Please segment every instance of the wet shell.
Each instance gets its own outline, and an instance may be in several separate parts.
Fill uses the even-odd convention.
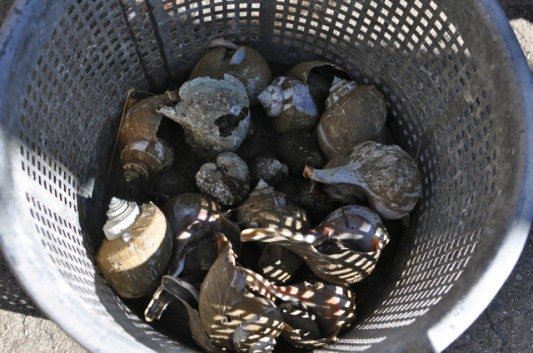
[[[322,169],[306,168],[304,175],[314,181],[329,185],[327,191],[332,197],[347,200],[364,193],[372,206],[383,217],[389,219],[398,219],[407,215],[415,206],[421,194],[421,186],[420,175],[415,161],[397,145],[384,145],[369,141],[356,146],[348,153],[335,158]],[[330,169],[330,164],[334,165]]]
[[[258,97],[258,99],[267,112],[269,116],[273,117],[272,123],[276,131],[280,133],[297,130],[311,130],[316,126],[318,118],[318,113],[317,108],[310,94],[306,84],[298,80],[287,77],[279,77],[272,82]]]
[[[260,348],[271,352],[283,326],[283,319],[280,312],[272,301],[254,295],[246,289],[246,275],[243,269],[237,266],[235,262],[236,259],[230,244],[223,236],[219,235],[220,247],[219,255],[202,285],[199,298],[199,312],[202,325],[205,331],[215,345],[223,348],[236,350],[238,352],[252,352]]]
[[[320,112],[322,112],[324,108],[324,103],[329,94],[329,90],[335,77],[339,77],[347,79],[350,77],[347,72],[334,64],[322,61],[311,61],[298,64],[289,70],[286,75],[297,79],[307,84],[310,92]]]
[[[164,94],[146,98],[139,101],[129,106],[125,114],[120,127],[118,137],[119,142],[122,147],[121,158],[123,166],[125,177],[128,182],[137,180],[141,178],[147,178],[152,174],[157,173],[172,163],[173,157],[173,151],[169,146],[158,138],[157,133],[163,116],[156,110],[168,104],[178,101],[176,93],[169,91]]]
[[[386,104],[383,95],[372,85],[356,85],[352,82],[344,80],[337,80],[333,85],[326,104],[327,108],[321,118],[317,130],[318,142],[323,153],[329,159],[348,151],[356,145],[369,140],[375,140],[380,136],[385,122],[387,113]]]
[[[253,182],[259,182],[260,179],[271,185],[276,185],[288,178],[289,170],[287,165],[279,161],[273,154],[267,153],[262,153],[254,157],[250,165],[250,170]]]
[[[308,265],[311,270],[320,278],[331,283],[348,285],[361,281],[373,271],[381,253],[382,248],[388,243],[389,237],[379,217],[371,210],[365,207],[352,205],[346,206],[333,212],[323,223],[313,230],[305,233],[299,233],[284,229],[272,227],[271,228],[247,229],[241,232],[241,240],[245,242],[250,241],[260,241],[264,243],[280,245],[299,255]]]
[[[125,298],[137,298],[149,295],[157,288],[169,262],[172,250],[172,236],[164,215],[156,206],[151,203],[142,205],[140,212],[132,203],[114,198],[110,204],[109,219],[104,229],[107,236],[114,240],[104,239],[96,257],[97,264],[102,274],[119,295]]]
[[[185,131],[187,142],[196,149],[213,155],[225,151],[234,151],[242,144],[248,133],[250,123],[249,104],[245,89],[241,82],[234,77],[226,74],[223,79],[219,80],[203,77],[184,83],[179,90],[180,102],[174,107],[163,107],[157,111],[175,121],[182,126]]]
[[[234,245],[237,252],[240,248],[239,235],[239,228],[221,214],[219,205],[209,197],[194,193],[185,193],[170,199],[165,205],[163,209],[169,221],[173,233],[174,247],[167,273],[171,279],[178,279],[190,284],[198,289],[217,257],[215,234],[224,233]],[[150,322],[160,318],[163,312],[170,302],[174,300],[171,294],[166,292],[163,284],[157,291],[145,311],[145,319]]]
[[[218,38],[210,43],[211,50],[200,59],[191,73],[190,79],[201,77],[209,77],[217,79],[223,78],[224,74],[229,74],[235,77],[241,81],[246,89],[248,96],[251,105],[256,105],[258,94],[264,90],[271,80],[271,74],[269,66],[263,57],[255,50],[247,46],[239,46],[227,41]]]
[[[316,327],[320,331],[319,338],[305,336],[299,327],[294,327],[298,322],[294,320],[289,320],[293,326],[285,327],[285,337],[292,343],[298,347],[305,348],[316,348],[321,347],[335,340],[340,330],[351,325],[355,317],[356,304],[355,297],[349,288],[341,285],[326,284],[319,282],[312,283],[306,282],[297,285],[279,286],[275,285],[254,272],[245,269],[247,289],[270,300],[278,299],[285,303],[296,303],[316,318]],[[312,326],[310,331],[315,331]],[[310,327],[309,322],[305,326]],[[292,311],[293,315],[298,312]],[[301,325],[303,322],[298,320]]]
[[[301,175],[306,165],[310,165],[319,168],[325,164],[326,160],[321,153],[318,143],[316,135],[314,132],[299,131],[292,131],[281,135],[276,146],[276,150],[282,161],[286,163],[293,174]]]
[[[248,168],[245,162],[236,154],[229,152],[223,152],[216,159],[216,163],[205,163],[196,174],[196,183],[199,189],[204,193],[213,197],[221,204],[225,206],[229,206],[241,203],[247,196],[250,191],[250,178]]]

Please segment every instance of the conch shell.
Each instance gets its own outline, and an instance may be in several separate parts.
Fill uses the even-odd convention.
[[[346,154],[338,156],[325,165],[324,169],[314,169],[308,166],[304,172],[304,176],[316,182],[326,185],[325,190],[330,196],[348,202],[353,201],[354,197],[358,199],[365,194],[373,208],[383,217],[389,219],[398,219],[407,215],[415,206],[421,194],[421,186],[420,175],[415,161],[397,145],[384,145],[369,141],[356,146]]]
[[[321,118],[317,130],[318,142],[323,153],[329,159],[346,152],[352,147],[365,141],[379,139],[385,124],[387,112],[386,104],[383,95],[372,85],[357,85],[352,81],[336,78],[331,88],[326,104],[326,109]]]
[[[243,84],[233,76],[225,74],[223,79],[219,80],[206,77],[197,78],[183,84],[179,90],[180,102],[174,107],[165,106],[157,111],[175,121],[183,127],[187,141],[193,148],[215,155],[224,151],[234,151],[242,144],[248,133],[250,123],[249,106],[248,98]]]
[[[267,112],[269,116],[273,117],[272,123],[276,131],[280,133],[296,130],[305,130],[310,131],[315,127],[318,119],[318,113],[316,105],[311,96],[308,88],[306,84],[293,78],[287,77],[279,77],[272,82],[258,97],[258,99]]]
[[[210,162],[202,165],[200,169],[196,174],[196,183],[199,189],[204,193],[213,197],[221,204],[225,206],[229,206],[241,203],[246,197],[250,190],[250,177],[247,165],[237,154],[230,152],[225,152],[218,155],[215,163]]]
[[[349,205],[332,212],[318,227],[305,233],[295,232],[285,229],[272,227],[268,228],[248,229],[241,232],[241,241],[259,241],[264,243],[280,245],[299,255],[308,265],[311,270],[320,278],[328,282],[343,285],[353,284],[362,280],[373,271],[383,248],[389,241],[388,234],[379,217],[370,209],[363,206]]]
[[[170,229],[163,213],[152,203],[144,204],[141,210],[135,203],[113,198],[109,204],[108,221],[104,227],[105,238],[97,253],[96,260],[97,264],[105,278],[120,296],[126,298],[137,298],[149,295],[156,289],[167,267],[172,251],[172,238]]]
[[[229,74],[235,77],[241,81],[246,89],[251,106],[257,103],[257,95],[268,85],[271,80],[271,74],[269,66],[263,57],[255,50],[247,46],[240,46],[223,39],[216,39],[210,42],[209,47],[213,48],[198,61],[191,74],[190,79],[201,77],[210,77],[215,79],[219,79],[223,78],[224,74]]]
[[[239,352],[253,352],[260,351],[271,352],[284,325],[282,316],[275,304],[271,300],[252,294],[246,287],[246,273],[244,269],[236,265],[236,258],[231,245],[223,235],[219,235],[220,252],[218,257],[208,274],[200,290],[199,303],[199,311],[201,322],[206,333],[210,338],[214,345]]]
[[[137,180],[141,178],[147,178],[154,173],[158,173],[163,169],[171,165],[173,160],[173,152],[169,145],[157,137],[157,132],[163,116],[156,111],[161,107],[170,104],[179,100],[175,92],[169,91],[164,94],[150,97],[140,100],[129,107],[126,111],[121,125],[119,131],[118,140],[123,149],[120,156],[122,163],[125,177],[128,182]]]

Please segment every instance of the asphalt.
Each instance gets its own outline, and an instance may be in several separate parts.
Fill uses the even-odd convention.
[[[530,233],[529,239],[516,267],[501,290],[486,310],[468,330],[444,352],[448,353],[462,353],[533,352],[533,294],[533,233]],[[64,353],[62,352],[76,353],[87,352],[60,329],[33,305],[19,286],[0,254],[0,352]],[[503,0],[502,3],[531,68],[533,68],[533,0]],[[0,24],[4,19],[12,0],[0,0]]]

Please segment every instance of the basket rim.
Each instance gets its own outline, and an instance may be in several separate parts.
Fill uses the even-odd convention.
[[[502,241],[502,247],[489,268],[485,269],[479,281],[462,294],[462,298],[434,325],[427,332],[427,336],[412,338],[423,343],[422,351],[442,351],[466,330],[487,307],[506,280],[516,263],[527,239],[533,212],[533,79],[523,53],[506,16],[497,0],[482,0],[475,4],[485,15],[485,23],[493,28],[509,57],[508,62],[521,95],[520,102],[524,108],[525,127],[524,172],[520,188],[513,197],[518,201],[514,205],[514,217],[508,220],[508,230]],[[88,310],[53,295],[59,291],[71,291],[58,274],[48,270],[36,260],[46,260],[25,237],[27,229],[11,221],[23,217],[24,213],[18,211],[20,205],[14,201],[21,197],[16,194],[7,156],[12,137],[9,130],[9,117],[3,116],[0,122],[0,178],[4,181],[0,194],[0,203],[13,206],[0,208],[0,248],[13,273],[33,302],[50,318],[75,340],[91,352],[108,352],[120,350],[126,352],[154,351],[133,338],[105,331],[83,314]],[[0,30],[0,80],[0,97],[4,97],[5,89],[11,67],[17,65],[14,53],[17,43],[25,43],[32,34],[27,30],[37,12],[47,6],[38,0],[15,0]],[[408,352],[407,347],[403,341],[394,352]],[[0,99],[0,109],[6,103]],[[26,217],[23,222],[33,222]],[[185,348],[182,352],[194,352]],[[34,255],[30,261],[28,254]]]

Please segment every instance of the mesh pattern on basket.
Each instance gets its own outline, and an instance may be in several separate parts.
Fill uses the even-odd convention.
[[[385,341],[394,328],[409,326],[435,306],[458,281],[475,249],[505,173],[497,167],[505,164],[506,153],[497,147],[505,145],[490,104],[495,92],[483,87],[479,71],[459,28],[435,1],[364,1],[280,0],[274,1],[172,0],[122,0],[118,1],[76,1],[69,6],[49,39],[33,69],[21,104],[19,168],[24,176],[19,182],[26,195],[27,206],[33,218],[37,235],[55,267],[83,303],[109,325],[107,329],[132,334],[149,346],[172,349],[179,346],[145,324],[114,295],[95,269],[88,233],[80,224],[79,201],[93,195],[95,178],[107,164],[121,107],[116,104],[129,88],[158,89],[185,76],[205,50],[208,40],[222,36],[255,46],[268,58],[290,64],[312,58],[330,60],[349,70],[359,80],[376,84],[387,96],[393,117],[389,123],[405,149],[418,160],[423,178],[424,194],[411,221],[411,232],[401,240],[410,245],[399,256],[397,272],[376,309],[348,334],[323,352],[362,351]]]

